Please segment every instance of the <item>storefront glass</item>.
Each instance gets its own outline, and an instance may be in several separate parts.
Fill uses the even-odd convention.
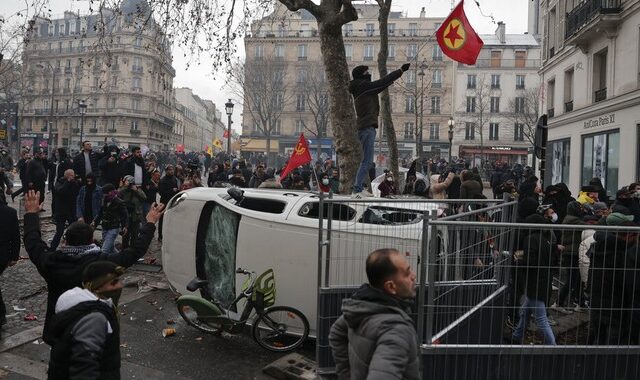
[[[619,154],[619,133],[616,129],[616,131],[593,135],[583,137],[582,174],[582,185],[588,184],[592,178],[600,178],[609,196],[614,196],[618,188]]]
[[[568,184],[570,179],[570,139],[564,139],[566,140],[550,141],[548,144],[548,154],[550,154],[550,158],[546,161],[548,177],[545,180],[545,184],[554,184],[563,183]]]

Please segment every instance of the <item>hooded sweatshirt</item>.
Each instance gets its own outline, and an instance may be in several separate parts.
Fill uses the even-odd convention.
[[[332,327],[329,336],[329,341],[333,351],[338,375],[340,379],[367,379],[371,380],[402,379],[419,379],[418,346],[417,336],[412,320],[408,314],[410,304],[369,286],[365,283],[352,297],[343,301],[342,310],[343,314]]]
[[[371,75],[365,75],[363,73],[369,68],[365,66],[357,66],[352,73],[353,79],[349,84],[349,92],[353,95],[357,118],[357,128],[362,129],[370,127],[377,128],[380,105],[379,104],[378,94],[388,87],[396,80],[402,76],[402,70],[393,71],[386,76],[376,81],[371,81]]]

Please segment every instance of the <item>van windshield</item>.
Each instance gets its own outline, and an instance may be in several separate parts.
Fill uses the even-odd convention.
[[[402,225],[403,224],[412,224],[420,222],[423,218],[421,213],[417,211],[398,208],[378,206],[369,206],[364,212],[362,216],[357,222],[368,224]]]

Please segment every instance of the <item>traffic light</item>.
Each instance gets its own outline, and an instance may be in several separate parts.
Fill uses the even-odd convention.
[[[539,159],[544,159],[544,154],[545,156],[548,135],[547,122],[547,114],[540,116],[536,125],[535,136],[535,156]]]

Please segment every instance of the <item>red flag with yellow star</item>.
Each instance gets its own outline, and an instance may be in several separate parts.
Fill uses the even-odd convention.
[[[287,165],[284,169],[280,174],[281,179],[285,178],[288,173],[299,166],[303,165],[312,161],[312,158],[309,151],[308,144],[303,134],[301,134],[299,140],[292,153]]]
[[[436,32],[436,37],[439,45],[444,53],[450,58],[456,61],[469,65],[474,65],[484,43],[473,29],[468,21],[464,12],[464,0],[462,0],[456,7],[442,24]]]

